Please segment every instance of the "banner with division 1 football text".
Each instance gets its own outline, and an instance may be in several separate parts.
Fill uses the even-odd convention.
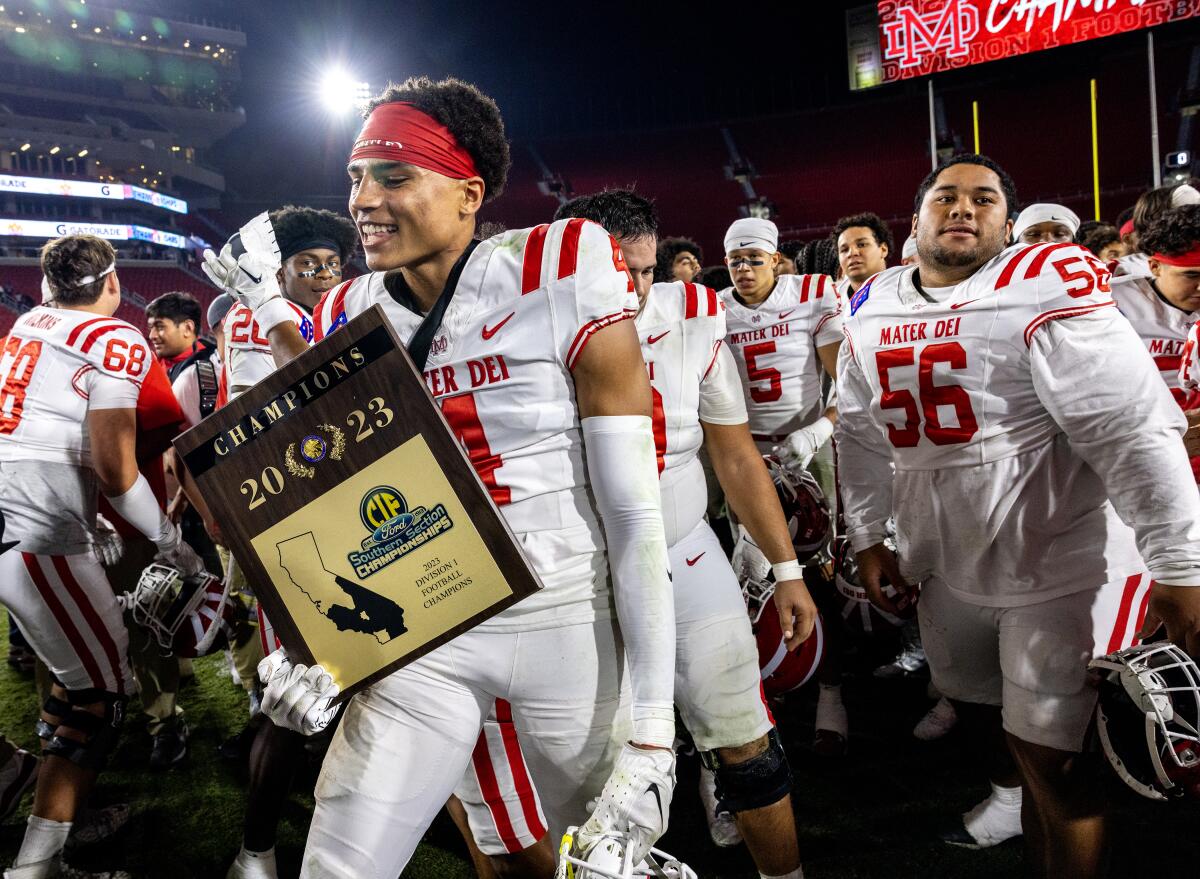
[[[882,71],[876,82],[892,82],[1171,23],[1200,16],[1200,0],[886,0],[877,4]]]

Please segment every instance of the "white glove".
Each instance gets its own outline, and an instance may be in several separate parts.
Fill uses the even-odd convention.
[[[159,548],[157,559],[166,565],[176,568],[186,578],[196,577],[207,574],[204,563],[191,546],[184,542],[177,526],[171,526],[174,530],[172,537],[158,544]]]
[[[771,571],[771,564],[749,534],[744,526],[738,525],[739,534],[731,556],[731,565],[740,585],[750,582],[765,582]]]
[[[578,850],[585,855],[608,833],[625,833],[628,838],[632,864],[640,863],[650,852],[651,847],[666,830],[675,782],[675,754],[669,749],[638,749],[626,742],[616,760],[590,818],[579,830],[575,840]]]
[[[337,713],[337,708],[332,701],[341,690],[321,665],[292,664],[281,647],[259,663],[258,673],[265,686],[262,698],[262,711],[278,726],[308,735],[312,735],[325,729]]]
[[[93,555],[102,566],[111,566],[117,564],[123,555],[125,547],[124,540],[111,523],[101,515],[97,515],[92,547]]]
[[[278,324],[292,319],[292,313],[282,296],[276,275],[276,268],[270,259],[250,251],[243,252],[238,258],[233,257],[231,245],[227,243],[218,255],[210,249],[205,249],[202,269],[213,283],[234,297],[238,302],[252,311],[261,331],[265,333]]]
[[[773,453],[786,468],[795,471],[801,471],[806,468],[815,454],[831,437],[834,429],[832,421],[827,416],[822,416],[812,423],[789,434],[782,444],[773,447]]]

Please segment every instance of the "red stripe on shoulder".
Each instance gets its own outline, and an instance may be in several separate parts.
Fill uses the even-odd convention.
[[[690,319],[696,317],[698,313],[699,303],[698,293],[695,284],[691,282],[685,282],[685,319]]]
[[[110,317],[96,317],[82,322],[73,329],[68,336],[66,344],[72,347],[76,342],[78,338],[85,330],[102,322],[115,320]]]
[[[704,287],[707,295],[708,316],[712,317],[718,315],[718,301],[716,291],[713,289],[708,287]]]
[[[523,257],[521,294],[525,295],[537,289],[541,283],[542,266],[545,241],[549,225],[543,224],[533,229],[526,242]]]
[[[1050,321],[1082,315],[1104,307],[1115,306],[1115,302],[1110,301],[1061,308],[1042,313],[1028,324],[1024,332],[1024,338],[1026,346],[1030,345],[1033,333],[1041,326]]]
[[[1036,249],[1039,245],[1029,245],[1016,253],[1005,266],[997,280],[994,290],[998,290],[1002,289],[1010,284],[1018,266],[1029,253]]]
[[[1078,246],[1073,243],[1068,242],[1048,245],[1038,252],[1029,265],[1023,277],[1024,280],[1030,280],[1037,277],[1040,274],[1045,263],[1051,254],[1064,248]]]
[[[125,324],[121,323],[113,323],[100,326],[92,330],[83,342],[80,350],[86,354],[96,342],[103,336],[109,333],[125,328]]]
[[[566,359],[566,367],[572,370],[579,355],[592,335],[598,331],[623,320],[632,319],[635,315],[634,310],[625,310],[590,321],[580,328],[568,351]]]
[[[818,281],[816,294],[816,298],[820,299],[824,297],[827,281],[830,279],[825,275],[820,275]]]
[[[802,280],[800,300],[801,304],[808,302],[810,294],[811,275],[802,275]]]
[[[583,226],[586,220],[581,218],[574,218],[569,220],[564,230],[559,252],[559,260],[557,274],[559,280],[575,274],[577,267],[579,244]]]

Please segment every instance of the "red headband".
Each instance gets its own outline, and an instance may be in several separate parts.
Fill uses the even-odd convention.
[[[1180,254],[1170,255],[1159,253],[1152,254],[1152,258],[1161,263],[1168,265],[1179,267],[1195,268],[1200,267],[1200,242],[1197,242],[1191,250]]]
[[[480,176],[469,153],[461,147],[447,128],[409,103],[392,102],[379,105],[373,109],[356,139],[350,157],[350,161],[367,158],[374,158],[410,164],[456,179],[464,179]]]

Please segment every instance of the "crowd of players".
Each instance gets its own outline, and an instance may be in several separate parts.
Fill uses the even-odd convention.
[[[14,658],[43,663],[40,758],[5,743],[0,810],[10,814],[36,782],[33,810],[9,879],[91,875],[62,863],[64,846],[112,833],[128,809],[87,810],[87,795],[120,734],[128,697],[137,692],[153,742],[149,768],[167,771],[187,754],[187,720],[177,694],[190,657],[224,647],[255,719],[228,747],[251,762],[242,844],[227,877],[275,877],[275,826],[305,751],[326,748],[301,875],[315,877],[397,877],[439,809],[450,809],[483,876],[645,875],[675,792],[675,746],[686,736],[703,756],[700,793],[716,843],[745,844],[763,879],[802,877],[788,764],[765,697],[818,680],[814,751],[834,758],[848,746],[840,661],[852,616],[900,626],[903,649],[878,677],[929,672],[940,699],[913,734],[933,739],[962,723],[980,746],[993,788],[947,841],[980,848],[1023,834],[1036,875],[1101,876],[1105,855],[1105,804],[1094,762],[1079,759],[1098,701],[1088,663],[1152,637],[1200,654],[1200,499],[1196,487],[1192,315],[1200,303],[1200,193],[1186,184],[1147,192],[1118,226],[1084,222],[1060,204],[1019,205],[1014,181],[986,156],[956,155],[917,183],[912,234],[898,252],[887,225],[872,213],[850,214],[819,242],[785,242],[768,219],[733,220],[716,267],[685,237],[660,240],[653,202],[627,189],[578,197],[537,228],[480,234],[475,214],[503,189],[510,158],[497,106],[469,84],[415,79],[372,100],[349,158],[349,216],[290,206],[268,216],[277,253],[243,236],[205,258],[204,270],[222,292],[204,315],[190,295],[169,293],[149,305],[145,332],[113,318],[121,294],[114,251],[90,235],[54,239],[43,248],[44,302],[17,320],[0,358],[0,596],[14,621]],[[382,307],[545,588],[355,696],[342,712],[331,675],[289,659],[169,440],[374,305]],[[485,355],[505,362],[501,380],[464,392],[454,366]],[[1180,772],[1130,773],[1151,790],[1171,789]],[[361,246],[369,272],[347,281],[342,273]],[[1174,741],[1170,756],[1185,770],[1200,756]],[[668,875],[694,875],[668,859]]]

